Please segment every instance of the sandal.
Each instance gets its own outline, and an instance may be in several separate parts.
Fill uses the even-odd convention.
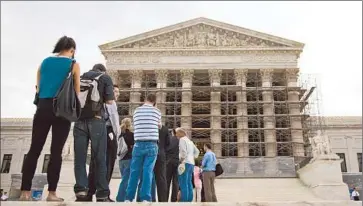
[[[47,196],[46,201],[51,202],[62,202],[65,200],[63,198],[55,197],[48,197]]]
[[[30,196],[19,196],[21,197],[17,200],[20,201],[33,201],[32,197]]]

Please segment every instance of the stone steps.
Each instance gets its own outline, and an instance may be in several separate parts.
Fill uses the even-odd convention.
[[[255,201],[251,202],[234,202],[212,203],[122,203],[122,205],[129,206],[143,205],[154,206],[166,206],[170,205],[187,206],[193,205],[198,206],[361,206],[363,202],[359,201],[356,202],[352,201]],[[83,202],[84,203],[78,202],[66,202],[60,203],[40,201],[41,202],[26,202],[8,201],[6,202],[1,202],[1,206],[78,206],[82,205],[95,206],[108,206],[114,204],[121,204],[119,203],[99,203],[93,202],[95,203]]]

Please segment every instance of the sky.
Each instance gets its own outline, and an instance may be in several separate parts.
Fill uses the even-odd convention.
[[[320,106],[319,114],[329,116],[362,116],[362,2],[244,2],[240,1],[228,2],[209,2],[205,1],[195,2],[136,2],[132,1],[118,2],[103,2],[99,1],[89,2],[64,1],[52,2],[41,1],[19,2],[1,1],[1,117],[32,117],[35,111],[35,107],[32,103],[34,98],[36,79],[36,71],[41,61],[50,54],[57,40],[64,35],[73,37],[77,43],[76,59],[80,64],[82,73],[89,70],[95,63],[105,63],[105,58],[101,55],[98,45],[173,24],[199,17],[204,17],[293,40],[305,43],[305,47],[299,61],[300,71],[305,74],[310,74],[317,79]]]

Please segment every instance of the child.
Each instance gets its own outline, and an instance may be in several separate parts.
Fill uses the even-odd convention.
[[[193,175],[194,179],[195,191],[195,201],[197,202],[201,202],[201,196],[202,184],[201,177],[200,179],[201,173],[200,163],[201,162],[197,161],[195,163]]]

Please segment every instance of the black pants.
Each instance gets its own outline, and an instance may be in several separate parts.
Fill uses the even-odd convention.
[[[201,178],[202,185],[201,194],[201,202],[206,202],[205,199],[204,188],[204,184],[203,186],[204,182],[203,184],[203,178]]]
[[[62,151],[70,130],[71,123],[69,121],[59,117],[56,117],[53,112],[52,99],[39,99],[38,106],[35,114],[33,119],[32,136],[30,149],[24,162],[23,171],[21,190],[26,191],[30,191],[32,184],[32,180],[34,176],[37,164],[37,162],[47,138],[50,128],[52,128],[52,139],[50,153],[50,158],[47,170],[48,191],[56,191],[60,173],[62,161]]]
[[[168,160],[167,165],[166,180],[167,178],[167,193],[166,193],[169,197],[170,186],[172,182],[172,187],[171,202],[176,202],[179,189],[178,178],[177,167],[178,169],[178,160]]]
[[[110,139],[109,134],[113,133],[112,128],[113,127],[107,127],[107,151],[106,155],[107,175],[107,180],[109,184],[110,182],[114,167],[117,154],[117,136],[116,138],[115,134],[113,140]],[[89,188],[88,192],[88,196],[92,196],[94,195],[96,191],[95,180],[95,168],[94,159],[91,158],[90,164],[89,167],[88,184]],[[93,157],[93,155],[90,156]]]
[[[165,154],[159,154],[156,161],[154,168],[155,180],[157,191],[158,198],[158,202],[168,202],[167,182],[166,175],[166,159]]]

